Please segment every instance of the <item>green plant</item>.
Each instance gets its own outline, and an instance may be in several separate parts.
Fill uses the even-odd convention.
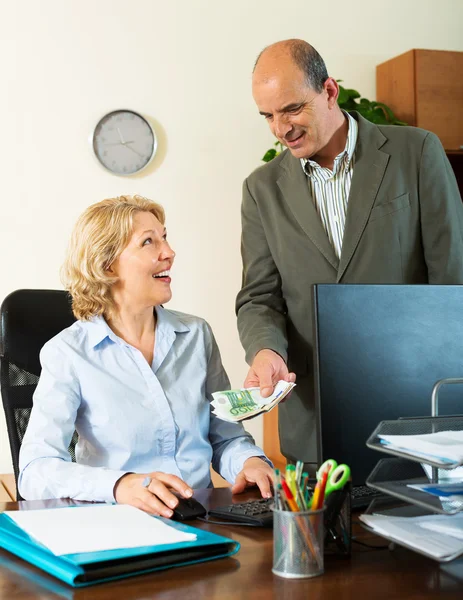
[[[265,154],[262,159],[265,163],[270,161],[278,155],[284,150],[284,147],[282,143],[278,141],[276,141],[274,145],[275,147],[268,150]]]
[[[362,98],[360,94],[357,90],[344,88],[343,86],[339,85],[338,105],[343,109],[347,111],[355,110],[365,118],[375,124],[388,125],[406,125],[407,123],[401,121],[396,118],[392,110],[386,104]],[[342,81],[337,79],[338,83]]]
[[[396,118],[393,112],[388,106],[383,103],[369,100],[365,98],[361,98],[360,94],[357,90],[345,88],[339,84],[338,104],[343,110],[350,111],[355,110],[366,119],[376,124],[401,125],[407,125],[407,123],[401,121]],[[280,154],[284,149],[284,145],[278,141],[274,143],[275,148],[268,149],[261,160],[268,162]],[[343,80],[337,80],[338,83]]]

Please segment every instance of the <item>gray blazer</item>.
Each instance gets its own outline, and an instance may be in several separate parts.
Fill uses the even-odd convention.
[[[454,174],[438,138],[432,133],[414,127],[376,126],[353,112],[359,126],[354,169],[348,205],[341,257],[337,259],[317,213],[301,163],[287,151],[252,173],[244,183],[242,210],[242,237],[243,283],[236,305],[239,332],[249,365],[258,350],[269,348],[280,354],[297,376],[297,385],[290,399],[279,407],[279,429],[282,452],[287,458],[313,462],[316,458],[312,365],[312,287],[314,283],[463,284],[463,207]]]

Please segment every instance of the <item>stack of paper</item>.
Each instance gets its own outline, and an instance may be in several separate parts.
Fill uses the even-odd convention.
[[[84,507],[70,507],[21,511],[5,511],[5,514],[32,537],[57,555],[73,554],[106,550],[170,544],[196,540],[196,535],[180,531],[136,508],[128,505],[111,505],[108,504]]]
[[[230,422],[236,422],[253,418],[272,409],[282,400],[287,396],[296,384],[280,380],[275,387],[273,394],[267,398],[263,398],[260,394],[260,389],[256,387],[233,390],[228,390],[212,393],[214,399],[211,403],[213,407],[213,413],[220,419]]]
[[[439,461],[460,464],[463,462],[463,431],[442,431],[437,433],[417,435],[389,435],[377,434],[382,443],[387,445],[391,449],[399,450],[406,453],[420,457],[427,457]]]
[[[437,560],[443,560],[463,554],[463,513],[454,515],[435,515],[420,517],[394,517],[382,515],[360,515],[361,521],[378,534],[396,542],[416,549]]]
[[[436,496],[446,501],[463,503],[463,481],[444,482],[440,481],[438,483],[418,484],[408,484],[408,487]]]

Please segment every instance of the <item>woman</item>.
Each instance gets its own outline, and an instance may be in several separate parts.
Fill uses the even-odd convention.
[[[42,373],[35,394],[30,420],[21,448],[19,490],[25,499],[69,497],[81,500],[112,501],[133,505],[153,514],[170,517],[178,501],[172,490],[186,497],[192,496],[192,488],[211,487],[209,463],[228,481],[235,482],[232,492],[241,492],[248,485],[258,484],[263,497],[269,497],[272,470],[262,452],[240,425],[222,421],[210,412],[211,393],[230,387],[211,328],[204,320],[161,307],[171,299],[170,272],[175,256],[167,241],[163,210],[160,205],[139,196],[123,196],[98,202],[83,213],[75,226],[63,272],[66,287],[72,296],[74,313],[78,321],[46,343],[41,352]],[[72,463],[67,449],[75,429],[80,434],[76,450],[76,463]]]

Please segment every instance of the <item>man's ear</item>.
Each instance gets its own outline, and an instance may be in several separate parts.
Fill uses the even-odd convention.
[[[338,84],[334,78],[330,77],[324,82],[324,89],[327,94],[328,103],[330,108],[336,104],[339,93],[339,88]]]

